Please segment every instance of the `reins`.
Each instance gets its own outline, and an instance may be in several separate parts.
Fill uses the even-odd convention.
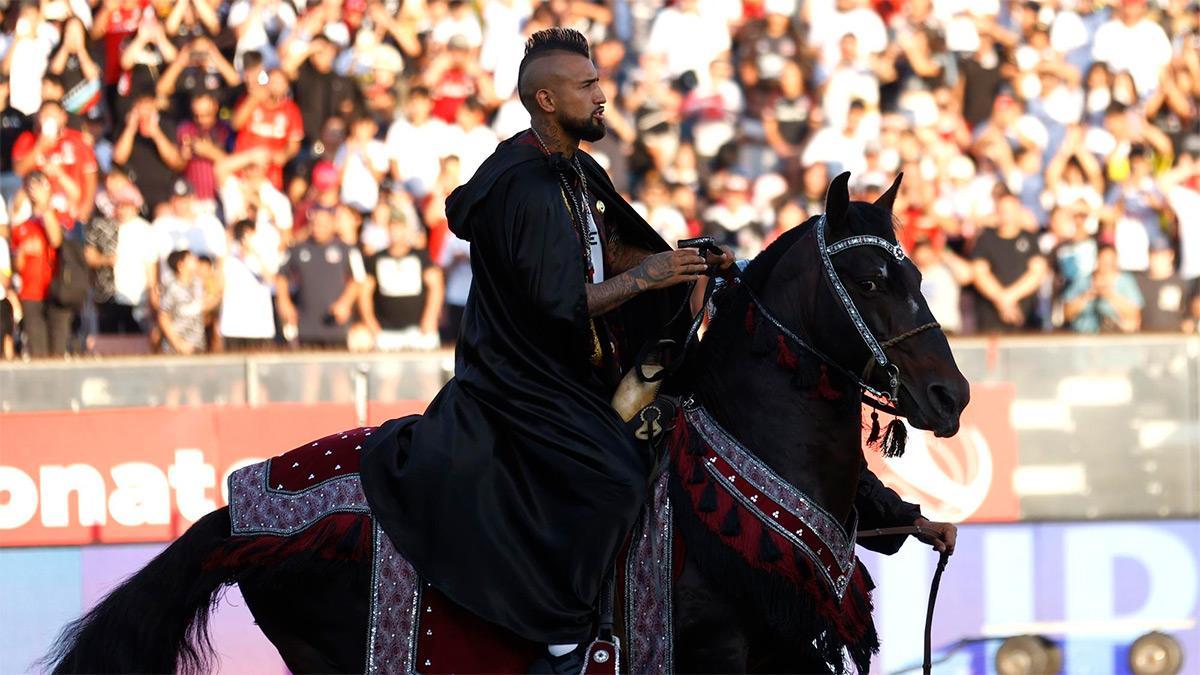
[[[946,549],[939,553],[939,559],[931,583],[928,599],[924,634],[923,655],[923,671],[924,675],[930,675],[932,667],[932,622],[941,579],[948,562],[949,553]],[[923,535],[934,536],[932,532],[920,526],[913,525],[900,527],[880,528],[858,532],[857,537],[861,539],[885,536],[905,536],[910,535],[919,536]]]

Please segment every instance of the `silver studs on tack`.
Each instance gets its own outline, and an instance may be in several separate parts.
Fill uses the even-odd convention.
[[[596,663],[601,664],[606,663],[609,659],[609,653],[605,650],[598,650],[593,654],[593,659]]]
[[[300,466],[299,462],[295,462],[292,466],[292,468],[297,468]]]
[[[327,450],[324,454],[326,456],[328,456],[332,454],[332,452],[331,450]]]
[[[426,667],[431,666],[431,661],[427,659],[428,660],[425,660],[424,664]]]
[[[777,510],[772,512],[772,517],[777,519],[779,518],[780,512]]]

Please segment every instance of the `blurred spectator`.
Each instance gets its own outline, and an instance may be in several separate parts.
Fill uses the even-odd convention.
[[[195,102],[207,96],[215,104],[230,103],[233,89],[243,82],[239,73],[208,37],[198,36],[181,49],[179,56],[168,65],[156,84],[156,95],[170,100],[172,109],[181,111],[191,106],[194,118],[197,114]],[[207,0],[178,0],[184,7],[194,2],[198,5],[206,5]],[[206,129],[213,125],[213,121],[202,122],[197,118],[196,123]],[[228,148],[222,144],[223,150]]]
[[[970,284],[972,279],[972,265],[944,247],[939,248],[929,239],[922,238],[916,241],[911,258],[922,274],[921,290],[931,311],[947,333],[961,333],[963,325],[961,310],[961,288]]]
[[[1149,254],[1149,267],[1147,273],[1136,278],[1141,296],[1144,300],[1140,329],[1149,332],[1193,332],[1197,316],[1193,309],[1194,300],[1200,289],[1188,284],[1176,273],[1174,251],[1166,245],[1152,250]]]
[[[215,166],[219,189],[219,193],[225,221],[233,223],[246,218],[255,222],[254,238],[256,249],[271,272],[277,271],[281,262],[280,254],[292,237],[293,215],[289,200],[273,186],[267,176],[268,152],[262,148],[226,157]]]
[[[355,111],[360,104],[358,89],[350,78],[335,72],[334,65],[339,49],[324,33],[317,33],[306,43],[297,42],[292,44],[291,52],[284,61],[283,70],[295,83],[295,99],[302,117],[304,138],[310,142],[317,140],[326,121],[336,114],[346,115]],[[315,11],[302,18],[302,27],[316,30],[319,26],[309,26],[305,23],[310,16],[321,16]]]
[[[1178,220],[1179,260],[1179,271],[1182,278],[1194,282],[1200,280],[1200,136],[1194,136],[1184,148],[1185,152],[1180,156],[1177,166],[1160,177],[1161,188]]]
[[[22,327],[26,352],[31,357],[59,356],[66,355],[73,313],[72,308],[61,306],[48,296],[56,265],[56,253],[63,241],[63,221],[67,216],[52,205],[53,188],[48,178],[40,172],[34,171],[25,176],[24,192],[30,204],[33,215],[15,224],[12,233],[16,272],[22,279],[18,296],[23,316]]]
[[[191,187],[202,209],[216,213],[218,183],[215,169],[216,163],[224,159],[233,146],[234,132],[227,122],[219,119],[219,104],[217,98],[210,92],[200,92],[190,102],[192,118],[179,123],[175,134],[184,166],[182,172],[184,178]]]
[[[366,259],[366,279],[363,289],[363,317],[367,326],[375,335],[375,344],[378,349],[388,351],[407,349],[428,350],[440,345],[438,326],[444,295],[444,283],[441,270],[431,261],[426,251],[414,248],[415,228],[402,217],[391,220],[389,229],[390,247]]]
[[[21,177],[15,171],[14,157],[13,152],[17,141],[24,133],[34,130],[34,118],[13,107],[9,94],[11,90],[9,79],[6,74],[0,74],[0,195],[6,202],[11,203],[13,197],[21,186]]]
[[[198,258],[187,250],[175,250],[167,256],[167,265],[171,272],[171,278],[163,285],[157,318],[157,323],[163,335],[162,352],[188,355],[205,351],[206,343],[204,314],[213,308],[207,305],[204,283],[198,272]]]
[[[144,204],[143,197],[134,185],[127,180],[116,182],[109,196],[113,204],[116,229],[115,251],[111,255],[114,294],[97,308],[101,333],[145,333],[154,319],[148,314],[152,293],[157,287],[159,256],[159,246],[150,224],[139,215]]]
[[[179,250],[186,250],[197,256],[206,256],[219,267],[226,254],[227,249],[225,228],[213,214],[200,207],[190,184],[184,178],[174,180],[170,200],[152,224],[155,235],[159,242],[160,258],[164,263],[164,271],[169,267],[165,263],[170,253]]]
[[[99,117],[103,95],[100,68],[91,56],[87,39],[87,29],[79,18],[71,18],[62,24],[63,37],[49,64],[48,72],[57,78],[63,89],[61,99],[64,107],[71,116],[78,118],[86,117],[95,118]]]
[[[454,344],[460,334],[465,307],[470,291],[473,276],[470,264],[470,244],[450,232],[444,241],[440,256],[437,262],[444,274],[445,296],[445,307],[441,327],[441,339],[444,344]]]
[[[356,118],[350,123],[350,133],[333,160],[340,172],[341,201],[362,213],[371,212],[379,202],[380,183],[389,170],[388,154],[384,143],[376,139],[377,125],[372,117],[364,115]]]
[[[174,142],[176,131],[174,123],[160,113],[153,94],[146,94],[136,98],[114,147],[113,160],[137,187],[145,199],[147,211],[151,216],[155,216],[159,207],[170,199],[176,171],[187,166]]]
[[[321,348],[345,348],[350,320],[359,296],[360,285],[355,279],[355,266],[362,270],[362,262],[357,251],[336,238],[334,212],[318,205],[308,213],[309,238],[289,247],[287,260],[276,283],[279,316],[286,334],[295,332],[300,345]]]
[[[448,124],[454,124],[460,107],[468,98],[476,98],[490,103],[496,99],[488,77],[474,57],[468,38],[460,34],[450,38],[445,51],[433,57],[420,79],[424,82],[431,95],[433,106],[430,114]]]
[[[223,296],[220,309],[220,329],[226,351],[259,351],[270,347],[276,332],[272,295],[275,284],[275,272],[257,251],[254,237],[255,225],[252,220],[239,220],[232,226],[230,250],[224,265]]]
[[[75,219],[86,221],[92,213],[97,183],[97,168],[95,156],[90,146],[78,131],[67,128],[68,115],[59,101],[45,101],[37,111],[36,130],[26,131],[17,138],[12,149],[13,169],[18,176],[25,176],[34,171],[40,172],[49,179],[52,190],[52,205],[68,217],[61,227],[72,228]]]
[[[427,89],[418,86],[410,91],[407,98],[404,117],[393,122],[388,132],[386,141],[392,165],[393,178],[400,183],[417,199],[423,199],[432,188],[440,172],[440,161],[444,153],[449,151],[450,128],[443,120],[432,116],[433,102]]]
[[[1133,332],[1139,329],[1143,299],[1136,282],[1132,275],[1119,269],[1116,250],[1111,246],[1102,246],[1098,251],[1096,268],[1090,279],[1081,280],[1066,289],[1064,296],[1064,315],[1072,330],[1083,333],[1114,332]]]
[[[268,152],[268,176],[276,189],[281,189],[283,184],[283,166],[299,152],[304,135],[304,126],[299,108],[289,97],[289,82],[283,71],[276,69],[268,72],[265,86],[248,87],[246,98],[235,109],[231,124],[238,132],[235,148],[238,152],[262,148]],[[269,3],[282,4],[282,0],[254,0],[258,3]]]
[[[974,283],[982,301],[976,305],[976,328],[981,332],[1012,332],[1033,327],[1035,323],[1036,294],[1044,279],[1048,268],[1045,260],[1039,253],[1036,239],[1029,229],[1030,214],[1023,209],[1015,196],[1005,195],[998,200],[994,225],[983,230],[975,243],[972,256]]]

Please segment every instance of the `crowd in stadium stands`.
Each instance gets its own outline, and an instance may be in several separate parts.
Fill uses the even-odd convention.
[[[1195,331],[1200,304],[1200,4],[1183,0],[5,0],[0,0],[0,330],[7,358],[87,353],[112,335],[131,336],[154,352],[186,354],[299,346],[359,350],[428,349],[453,342],[471,282],[468,245],[447,231],[443,199],[478,168],[499,141],[529,126],[514,89],[525,37],[554,24],[577,28],[589,37],[607,102],[608,136],[588,148],[667,242],[710,233],[747,258],[820,210],[829,178],[849,169],[854,194],[869,200],[905,173],[896,208],[901,240],[923,273],[923,289],[942,327],[954,333]]]

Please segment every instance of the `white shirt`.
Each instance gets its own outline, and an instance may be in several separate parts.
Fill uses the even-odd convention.
[[[41,89],[42,81],[49,64],[49,59],[55,45],[54,30],[42,22],[37,28],[36,37],[15,40],[9,48],[14,51],[11,71],[9,75],[9,105],[26,115],[35,115],[42,103]]]
[[[282,263],[281,232],[291,230],[293,226],[293,215],[290,201],[267,181],[260,182],[258,197],[263,206],[257,213],[256,226],[253,242],[255,249],[263,259],[269,273],[274,274]],[[219,194],[227,222],[231,224],[246,217],[246,205],[240,187],[240,179],[232,175],[220,187]]]
[[[254,258],[246,259],[238,251],[227,258],[224,267],[224,288],[220,314],[220,329],[222,335],[228,337],[254,339],[271,339],[275,333],[275,326],[271,300],[273,287],[263,279],[263,263]]]
[[[1179,273],[1184,280],[1191,280],[1200,277],[1200,192],[1178,184],[1169,190],[1166,195],[1168,203],[1175,212],[1179,223],[1180,250]]]
[[[448,232],[444,240],[438,263],[445,273],[445,304],[461,307],[466,305],[473,277],[470,263],[470,243],[455,236],[452,232]]]
[[[709,67],[716,56],[730,49],[730,30],[720,15],[684,12],[674,8],[665,8],[657,15],[652,25],[646,48],[646,53],[666,55],[668,71],[673,78],[692,70],[699,80],[706,80],[709,75]]]
[[[481,125],[468,132],[458,126],[450,127],[448,131],[448,151],[456,155],[460,162],[460,178],[463,183],[467,182],[472,177],[479,167],[495,150],[499,140],[495,132],[489,127]]]
[[[150,224],[139,217],[118,226],[115,264],[113,269],[115,290],[114,299],[119,304],[136,307],[141,305],[146,299],[149,280],[148,269],[159,261],[158,241]]]
[[[210,214],[198,213],[192,218],[186,219],[171,215],[165,215],[156,219],[153,224],[153,229],[159,241],[160,258],[164,261],[171,252],[178,250],[189,250],[195,255],[207,255],[217,260],[226,256],[227,244],[225,229],[217,218]]]
[[[925,298],[931,313],[944,329],[958,333],[961,329],[960,295],[961,291],[960,284],[945,265],[940,263],[922,270],[921,293]]]
[[[590,255],[593,271],[592,278],[592,283],[599,283],[606,279],[605,273],[603,245],[598,230],[591,207],[586,209],[588,232],[588,237],[590,248]]]
[[[1148,19],[1143,19],[1132,26],[1127,26],[1118,19],[1112,19],[1098,29],[1093,42],[1092,56],[1095,60],[1107,63],[1113,72],[1129,71],[1140,95],[1144,98],[1158,88],[1160,72],[1172,59],[1172,47],[1167,35],[1159,25]]]
[[[865,142],[858,136],[846,136],[840,128],[826,127],[818,131],[811,139],[803,152],[801,162],[806,165],[821,162],[829,165],[829,174],[836,176],[844,171],[859,172],[865,168]]]
[[[418,127],[399,117],[389,129],[385,142],[389,158],[396,166],[398,177],[413,196],[419,199],[428,194],[440,174],[440,158],[452,151],[449,145],[450,132],[448,125],[434,117]]]
[[[334,163],[344,170],[341,185],[341,201],[360,211],[372,212],[379,202],[379,182],[376,177],[379,173],[385,173],[388,169],[388,151],[383,142],[376,140],[369,140],[362,148],[351,154],[347,145],[343,143],[334,159]]]
[[[865,7],[861,7],[845,12],[836,12],[829,18],[827,31],[821,34],[823,45],[823,62],[827,64],[835,63],[839,60],[841,38],[847,34],[853,34],[856,39],[858,55],[878,54],[887,48],[888,41],[886,28],[879,14],[872,9]]]
[[[493,86],[498,97],[507,98],[516,91],[518,67],[523,55],[524,42],[522,28],[532,12],[529,0],[506,1],[502,0],[487,0],[483,8],[483,16],[485,27],[479,61],[485,70],[493,73]]]

